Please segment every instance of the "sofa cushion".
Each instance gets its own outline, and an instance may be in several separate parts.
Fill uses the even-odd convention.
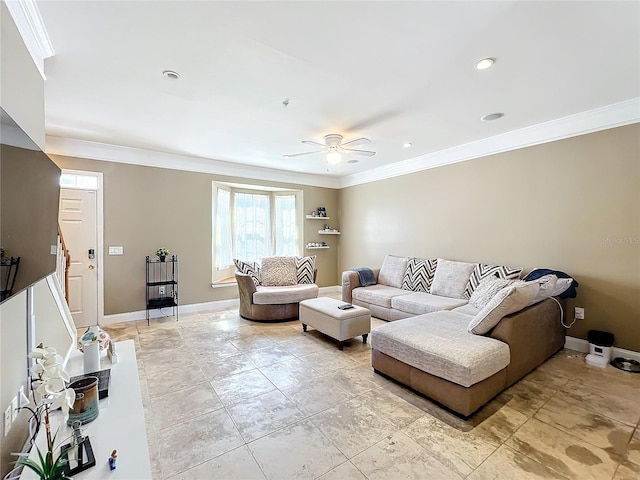
[[[273,257],[265,257],[262,259],[261,276],[261,284],[265,286],[291,286],[297,284],[297,274],[296,261],[294,257],[278,256]]]
[[[424,292],[429,293],[434,276],[437,264],[437,259],[408,258],[407,267],[403,279],[401,289],[410,290],[416,292]]]
[[[410,294],[411,292],[402,289],[380,284],[377,284],[372,286],[353,289],[352,298],[356,300],[370,304],[377,305],[382,307],[391,308],[391,299],[396,296]]]
[[[441,311],[388,323],[374,328],[371,333],[371,344],[372,348],[414,367],[433,375],[466,387],[476,384],[507,367],[510,361],[510,350],[507,344],[496,339],[469,334],[466,330],[469,316],[448,311]]]
[[[464,293],[466,298],[470,298],[474,290],[478,287],[482,280],[488,277],[494,277],[506,279],[519,279],[522,272],[522,267],[509,267],[498,265],[493,265],[478,263],[472,271]]]
[[[492,276],[484,278],[473,292],[469,300],[469,304],[480,310],[491,301],[491,300],[500,290],[516,281],[515,280],[499,278]]]
[[[468,332],[479,335],[483,335],[489,332],[493,327],[497,325],[504,316],[515,312],[525,307],[536,295],[539,289],[539,285],[536,281],[530,282],[525,282],[517,282],[500,290],[488,304],[472,319],[467,328]]]
[[[451,310],[452,312],[457,313],[468,315],[472,317],[475,317],[478,313],[481,310],[469,304],[465,304],[465,305],[458,307],[455,308]]]
[[[295,257],[297,276],[297,284],[310,284],[314,283],[314,275],[316,260],[316,255],[311,255],[313,256]]]
[[[237,259],[233,259],[235,265],[239,272],[246,274],[250,276],[254,282],[256,286],[261,284],[260,279],[260,269],[259,265],[255,262],[245,262],[241,260]]]
[[[453,298],[466,298],[464,294],[470,275],[477,264],[463,262],[453,261],[438,258],[436,270],[431,287],[430,293],[436,295]]]
[[[263,305],[285,304],[292,303],[298,303],[303,300],[318,297],[319,287],[315,284],[297,284],[292,286],[260,286],[256,287],[256,291],[253,295],[253,303]]]
[[[391,308],[416,315],[419,315],[444,310],[450,310],[454,308],[465,304],[467,300],[438,296],[422,292],[414,292],[406,295],[392,297],[391,302]]]
[[[401,257],[390,255],[386,255],[380,270],[378,277],[378,283],[381,284],[397,288],[401,288],[408,261],[407,257]]]

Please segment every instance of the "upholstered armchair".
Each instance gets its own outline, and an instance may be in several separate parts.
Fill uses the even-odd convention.
[[[256,285],[254,281],[250,275],[236,271],[235,275],[239,292],[239,312],[241,317],[249,320],[271,322],[291,320],[298,318],[300,301],[318,297],[319,287],[314,283],[308,283],[284,286],[266,286]],[[314,268],[313,281],[315,282],[317,272]]]

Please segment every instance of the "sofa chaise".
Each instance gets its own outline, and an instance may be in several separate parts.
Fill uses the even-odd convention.
[[[390,321],[371,330],[372,364],[375,371],[406,385],[464,416],[469,416],[503,390],[516,382],[563,347],[566,331],[562,321],[562,306],[554,296],[569,283],[550,276],[531,282],[518,280],[522,269],[493,265],[457,262],[441,259],[425,260],[387,255],[380,270],[374,270],[375,284],[361,287],[359,274],[354,271],[342,272],[342,300],[371,309],[372,315]]]

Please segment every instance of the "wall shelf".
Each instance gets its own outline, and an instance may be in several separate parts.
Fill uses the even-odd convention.
[[[328,220],[331,218],[329,217],[325,217],[309,215],[306,215],[306,219],[317,220]]]
[[[318,234],[325,235],[340,235],[341,233],[340,231],[330,230],[318,230]]]
[[[307,250],[322,249],[328,249],[331,247],[329,246],[323,246],[315,247],[307,246],[306,248]]]

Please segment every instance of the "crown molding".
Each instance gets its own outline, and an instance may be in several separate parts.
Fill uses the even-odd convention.
[[[640,96],[633,99],[505,133],[363,172],[343,177],[334,177],[307,174],[167,153],[55,136],[46,136],[46,152],[51,154],[146,166],[286,183],[338,189],[382,180],[513,150],[640,122]]]
[[[340,188],[373,182],[491,155],[595,132],[640,122],[640,96],[632,99],[592,110],[542,123],[428,154],[374,169],[340,178]]]
[[[55,53],[35,0],[2,0],[6,5],[27,48],[37,68],[43,79],[47,79],[44,72],[44,59],[54,56]]]
[[[254,166],[209,159],[114,145],[55,136],[46,136],[46,153],[63,156],[75,157],[120,163],[212,174],[219,176],[228,176],[241,178],[329,188],[339,189],[339,179],[335,177],[322,176]]]

